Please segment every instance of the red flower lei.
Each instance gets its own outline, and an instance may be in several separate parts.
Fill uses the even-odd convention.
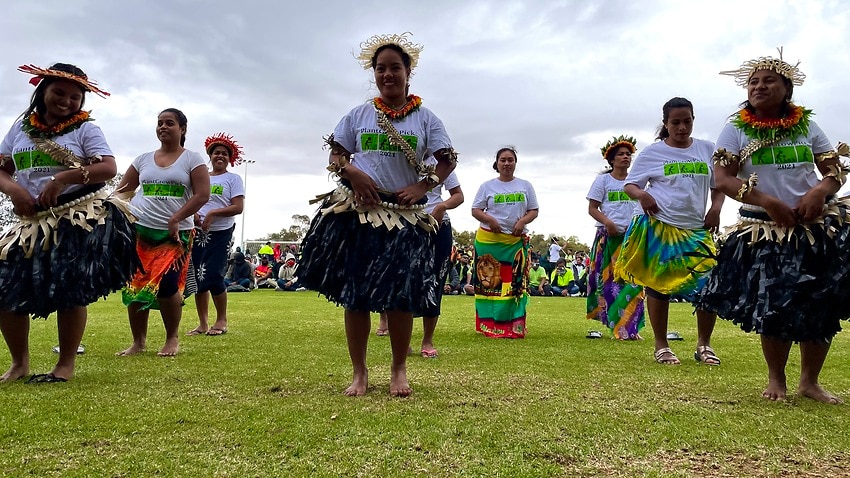
[[[44,125],[37,112],[33,112],[22,121],[23,131],[30,136],[40,136],[46,138],[64,134],[77,128],[87,121],[91,120],[88,111],[81,111],[66,120],[51,126]]]
[[[799,106],[793,106],[789,115],[784,118],[760,120],[756,116],[746,109],[742,109],[740,112],[740,117],[743,122],[753,127],[761,129],[774,128],[786,129],[797,125],[797,124],[803,116],[803,108]]]
[[[381,111],[391,120],[395,120],[403,118],[420,107],[422,103],[422,98],[412,94],[407,97],[407,103],[400,109],[395,109],[386,104],[380,97],[375,97],[373,101],[375,108]]]

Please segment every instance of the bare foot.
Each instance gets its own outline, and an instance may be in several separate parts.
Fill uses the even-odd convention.
[[[797,393],[823,403],[832,404],[840,404],[844,402],[838,397],[823,389],[818,383],[806,385],[800,384],[797,390]]]
[[[368,376],[364,374],[363,376],[355,375],[352,382],[350,386],[346,388],[343,392],[345,396],[362,396],[366,394],[367,387],[368,383]]]
[[[141,353],[145,351],[145,347],[134,343],[128,348],[122,351],[116,353],[117,356],[132,356]]]
[[[208,328],[203,328],[199,326],[187,332],[185,335],[188,336],[204,335],[207,332]]]
[[[770,379],[766,389],[762,392],[762,397],[768,400],[775,401],[781,401],[786,399],[786,395],[787,389],[786,384],[784,380],[778,380]]]
[[[21,364],[21,365],[12,364],[8,370],[0,377],[0,382],[11,382],[19,379],[28,375],[29,375],[29,366]]]
[[[171,357],[176,356],[179,350],[179,342],[177,338],[171,338],[166,340],[166,342],[162,349],[156,354],[161,357]]]
[[[74,375],[74,365],[68,366],[64,366],[66,365],[60,366],[58,363],[50,373],[55,377],[62,378],[68,380],[72,379]]]
[[[394,397],[409,397],[412,393],[412,389],[409,384],[406,374],[406,364],[398,367],[393,366],[391,372],[390,391],[390,395]]]

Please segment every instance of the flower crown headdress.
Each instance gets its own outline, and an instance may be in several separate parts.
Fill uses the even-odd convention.
[[[606,145],[601,148],[602,157],[607,160],[608,153],[620,147],[627,147],[631,153],[635,153],[637,143],[635,137],[621,135],[617,137],[614,137],[606,143]]]
[[[30,74],[35,76],[29,81],[33,86],[37,86],[45,77],[54,77],[72,81],[82,86],[84,90],[94,93],[104,98],[111,94],[97,87],[96,82],[90,80],[85,76],[77,75],[68,72],[52,69],[46,69],[31,64],[29,65],[22,65],[18,67],[18,71]]]
[[[420,53],[424,48],[422,45],[413,43],[406,35],[412,35],[411,31],[400,34],[375,35],[360,44],[361,51],[357,59],[361,64],[365,70],[372,69],[372,60],[377,50],[382,47],[388,45],[395,45],[401,48],[410,58],[410,66],[411,72],[417,66]]]
[[[218,145],[223,146],[230,151],[230,156],[229,160],[231,167],[241,164],[243,151],[242,147],[235,141],[231,135],[220,132],[205,139],[205,151],[209,154],[214,147]]]
[[[736,84],[742,87],[746,87],[750,78],[756,71],[763,70],[771,70],[791,81],[792,85],[797,86],[801,86],[806,78],[805,74],[799,70],[799,61],[793,65],[783,60],[783,48],[777,48],[779,54],[779,58],[767,57],[760,57],[756,59],[746,61],[736,70],[722,71],[718,74],[734,77]]]

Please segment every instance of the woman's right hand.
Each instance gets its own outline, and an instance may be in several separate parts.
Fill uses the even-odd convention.
[[[640,196],[638,200],[640,205],[644,212],[652,216],[658,213],[660,210],[653,196],[647,192],[644,191]]]
[[[773,221],[780,227],[792,227],[796,226],[798,222],[798,218],[795,211],[777,198],[774,197],[763,206],[765,210]]]
[[[620,235],[620,232],[616,224],[611,221],[608,221],[605,225],[606,230],[609,236],[616,236]]]
[[[24,217],[34,216],[36,212],[35,207],[36,203],[28,191],[16,183],[7,194],[12,202],[13,206],[13,212],[19,216]]]
[[[381,200],[377,190],[377,186],[373,179],[365,173],[357,169],[350,165],[345,168],[345,177],[350,181],[354,195],[355,200],[359,206],[371,207],[380,204]]]
[[[491,232],[498,233],[502,233],[502,229],[497,220],[491,216],[488,215],[489,220],[488,218],[487,224]]]

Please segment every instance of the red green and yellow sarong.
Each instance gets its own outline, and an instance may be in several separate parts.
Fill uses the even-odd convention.
[[[502,338],[524,338],[526,331],[526,309],[528,301],[527,285],[528,281],[528,238],[493,232],[481,229],[476,232],[473,282],[475,293],[476,331],[489,337]]]
[[[709,229],[682,229],[662,222],[645,214],[634,217],[625,237],[619,257],[615,265],[615,279],[630,282],[650,288],[660,293],[690,299],[704,284],[711,269],[717,264],[715,244]]]
[[[160,309],[157,298],[160,282],[165,274],[175,270],[179,271],[178,290],[182,297],[186,282],[192,241],[194,234],[194,230],[180,231],[181,244],[176,243],[170,238],[167,230],[154,229],[136,224],[136,248],[138,255],[142,262],[142,266],[122,290],[122,300],[125,306],[135,303],[141,303],[141,310],[154,309]]]

